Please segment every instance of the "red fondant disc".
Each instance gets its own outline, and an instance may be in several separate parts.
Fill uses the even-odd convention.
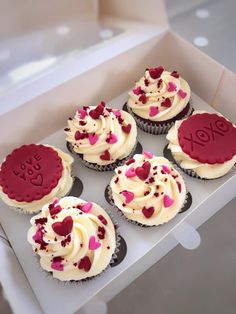
[[[63,168],[61,159],[55,150],[50,147],[39,145],[31,144],[22,146],[16,149],[10,154],[6,158],[1,166],[0,175],[0,184],[2,187],[4,193],[8,195],[8,197],[19,202],[30,202],[40,199],[51,192],[52,189],[55,188],[62,174]]]
[[[204,113],[202,114],[195,114],[186,119],[181,125],[178,130],[178,137],[179,143],[183,151],[192,158],[202,163],[214,164],[219,163],[223,163],[226,161],[231,159],[236,153],[236,129],[231,122],[227,120],[223,117],[216,114]]]

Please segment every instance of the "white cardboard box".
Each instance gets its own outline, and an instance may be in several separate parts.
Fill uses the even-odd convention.
[[[26,87],[10,96],[10,100],[17,104],[16,108],[0,116],[1,159],[15,147],[25,143],[42,141],[66,149],[62,129],[66,123],[67,117],[73,114],[78,104],[94,104],[103,99],[115,107],[121,107],[127,98],[127,91],[143,73],[146,67],[162,64],[169,69],[177,69],[190,84],[193,94],[193,103],[195,108],[205,108],[209,110],[217,109],[236,123],[236,111],[234,107],[234,87],[236,83],[236,75],[198,50],[173,32],[168,26],[162,1],[149,0],[147,6],[147,1],[101,0],[99,18],[111,21],[117,25],[129,26],[130,31],[102,49],[95,52],[90,59],[91,63],[81,71],[81,59],[31,85],[29,91],[30,97],[26,97]],[[72,284],[65,285],[48,277],[40,269],[26,240],[26,233],[29,227],[29,216],[18,214],[9,210],[3,203],[0,213],[1,222],[18,261],[18,273],[31,288],[27,305],[32,308],[31,313],[42,311],[46,313],[72,313],[79,309],[95,296],[106,302],[120,291],[175,246],[184,234],[181,230],[187,231],[189,226],[198,227],[235,196],[236,171],[234,170],[221,179],[208,181],[200,181],[184,175],[189,189],[193,197],[193,203],[190,209],[167,224],[157,228],[142,229],[129,223],[114,213],[114,217],[119,222],[121,234],[127,242],[128,252],[123,262],[116,267],[110,269],[94,280],[76,285]],[[76,163],[76,172],[85,184],[82,198],[91,198],[91,189],[96,196],[94,200],[110,208],[104,198],[104,189],[113,173],[98,174]],[[139,130],[139,139],[145,149],[151,150],[156,154],[161,154],[166,141],[164,136],[151,136]],[[5,287],[7,296],[13,308],[17,308],[17,293],[11,293],[10,287],[14,278],[8,266],[9,281],[0,273],[0,279]],[[3,259],[7,268],[7,258]],[[99,177],[100,185],[95,179]],[[132,37],[133,43],[128,42]],[[139,36],[134,32],[138,30]],[[142,26],[145,32],[141,32]]]

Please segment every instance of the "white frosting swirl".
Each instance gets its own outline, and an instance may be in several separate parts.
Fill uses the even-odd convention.
[[[174,77],[171,73],[167,71],[163,71],[160,77],[154,80],[150,75],[149,70],[146,70],[144,76],[135,84],[135,88],[129,94],[128,105],[131,110],[138,116],[142,118],[157,122],[165,121],[171,119],[175,117],[185,108],[189,101],[191,92],[189,85],[183,78],[179,77]],[[138,95],[134,93],[135,90],[140,88],[144,93],[142,94],[146,96],[146,103],[144,103],[140,100],[141,92]],[[169,99],[171,103],[171,107],[166,107],[161,104],[167,99]]]
[[[152,158],[148,157],[144,154],[135,154],[132,163],[123,165],[115,170],[115,174],[110,183],[114,205],[119,208],[126,217],[131,220],[149,226],[162,224],[173,218],[181,209],[184,203],[186,195],[186,188],[182,176],[173,167],[169,161],[163,157],[152,156]],[[144,180],[132,173],[133,169],[136,172],[137,167],[141,167],[145,162],[149,162],[151,167],[148,177]],[[122,192],[129,193],[129,194],[126,200],[127,195]]]
[[[51,190],[51,192],[39,200],[35,200],[31,202],[20,202],[13,199],[9,198],[7,194],[4,193],[0,185],[0,198],[9,206],[21,209],[23,212],[31,214],[40,211],[43,205],[51,201],[56,197],[61,197],[66,195],[70,190],[72,186],[73,182],[73,178],[71,173],[72,169],[72,165],[74,160],[71,156],[65,153],[61,150],[52,146],[48,145],[43,146],[49,146],[53,148],[58,154],[62,161],[63,168],[62,175],[56,187]]]
[[[43,269],[52,273],[53,277],[63,281],[80,280],[97,275],[103,271],[107,267],[111,260],[116,247],[116,236],[114,226],[108,214],[100,206],[95,203],[88,203],[76,197],[66,197],[55,201],[51,206],[48,204],[43,207],[41,212],[31,219],[32,226],[28,232],[28,242],[32,245],[33,249],[40,257],[40,264]],[[66,235],[59,235],[55,225],[68,218],[72,221],[72,227],[68,230]],[[49,206],[57,212],[58,206],[61,211],[55,214],[49,210]],[[86,204],[86,211],[82,208]],[[90,238],[94,238],[92,242]],[[101,233],[100,227],[103,231]]]
[[[170,149],[173,156],[176,161],[180,166],[182,168],[187,170],[191,170],[196,173],[199,177],[207,179],[213,179],[218,178],[224,175],[229,172],[231,168],[235,165],[236,161],[236,155],[231,159],[222,163],[214,164],[202,163],[198,161],[193,159],[183,151],[179,143],[178,136],[178,130],[182,123],[186,119],[182,119],[184,120],[177,121],[169,131],[166,138],[169,142],[168,147]],[[206,111],[195,110],[193,114],[206,113]],[[222,116],[218,112],[217,115]]]
[[[66,128],[66,140],[71,143],[75,152],[83,155],[83,159],[91,163],[94,163],[100,165],[107,165],[127,157],[132,151],[136,143],[137,133],[137,129],[136,124],[132,116],[126,112],[121,110],[105,108],[103,114],[97,119],[92,118],[89,114],[90,110],[95,110],[96,106],[86,107],[86,116],[83,116],[77,111],[73,119],[68,119],[68,128]],[[87,137],[76,140],[76,132],[87,133]],[[130,125],[131,127],[130,132],[124,132],[122,128]],[[109,152],[108,158],[101,159],[105,152]],[[91,136],[91,143],[90,141],[88,136]]]

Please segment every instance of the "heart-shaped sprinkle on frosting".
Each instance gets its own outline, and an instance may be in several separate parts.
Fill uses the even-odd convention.
[[[86,213],[87,213],[92,209],[93,205],[93,203],[89,202],[86,203],[81,206],[81,210]]]
[[[174,82],[169,82],[168,85],[168,90],[167,88],[168,92],[171,92],[176,91],[177,87],[176,84],[172,83]]]
[[[108,150],[104,151],[104,152],[101,156],[100,154],[100,159],[105,161],[109,161],[110,159],[110,154]]]
[[[152,157],[153,159],[153,153],[152,153],[148,151],[143,151],[143,153],[146,157],[151,159]]]
[[[178,91],[178,94],[183,100],[187,95],[188,94],[181,89]]]
[[[145,93],[139,85],[138,87],[137,87],[133,89],[133,93],[136,95],[139,95]]]
[[[159,111],[158,107],[154,106],[151,106],[149,110],[149,116],[151,117],[156,116],[159,112]]]
[[[144,216],[148,219],[152,216],[155,210],[154,207],[148,207],[150,208],[143,207],[142,212]]]
[[[108,225],[106,224],[108,223],[104,216],[100,214],[99,216],[98,214],[98,218],[104,225]]]
[[[132,125],[131,127],[131,124],[129,124],[125,126],[123,124],[122,128],[123,132],[127,133],[128,135],[130,133]]]
[[[166,174],[170,174],[171,172],[171,170],[169,169],[170,168],[165,165],[162,165],[162,169]]]
[[[169,207],[173,205],[174,201],[170,196],[166,195],[164,195],[164,200],[163,198],[164,203],[164,207],[168,208]]]
[[[95,236],[91,236],[89,240],[89,248],[90,250],[94,250],[98,249],[101,245],[101,243],[97,241],[96,242],[96,238]]]
[[[156,68],[151,68],[147,71],[149,71],[149,75],[150,75],[152,79],[158,79],[161,75],[163,73],[164,69],[162,66],[160,66]]]
[[[180,76],[178,72],[174,70],[174,71],[171,72],[171,76],[176,77],[174,78],[179,78],[179,76]]]
[[[178,187],[179,192],[181,193],[182,189],[181,183],[180,182],[176,182]]]
[[[83,257],[80,261],[78,265],[78,268],[82,270],[82,269],[86,272],[88,272],[91,268],[91,262],[88,256],[84,256],[86,257]]]
[[[170,98],[167,98],[161,102],[161,106],[168,108],[171,107],[172,104]]]
[[[121,192],[121,193],[125,198],[125,203],[127,204],[131,202],[132,202],[132,201],[134,198],[134,193],[126,190],[124,191]]]
[[[143,167],[137,167],[135,170],[136,175],[138,176],[140,180],[144,181],[148,178],[150,171],[151,166],[150,162],[146,161],[142,166]]]
[[[89,114],[91,117],[91,118],[95,119],[99,119],[100,115],[102,115],[104,111],[105,104],[106,103],[102,101],[97,107],[89,112]]]
[[[88,137],[88,133],[84,132],[81,132],[78,130],[76,131],[74,136],[75,140],[79,140],[84,139]]]
[[[87,114],[86,110],[80,108],[79,110],[78,108],[79,116],[80,114],[80,119],[84,119],[87,115]]]
[[[99,136],[98,135],[93,133],[94,134],[90,134],[89,133],[88,138],[91,145],[97,144],[95,143],[99,140]]]
[[[64,218],[63,221],[60,222],[56,222],[52,224],[52,228],[55,233],[61,236],[65,236],[71,233],[73,226],[73,220],[71,216],[68,216]]]
[[[121,113],[120,110],[115,110],[117,111],[113,111],[114,115],[118,118],[119,117],[121,117]]]
[[[148,103],[147,102],[147,96],[144,94],[142,94],[139,98],[138,100],[144,104]]]
[[[58,271],[63,271],[64,269],[64,265],[63,267],[62,261],[65,259],[59,256],[56,257],[54,257],[51,264],[51,268]]]
[[[114,133],[110,132],[108,138],[106,140],[107,143],[112,144],[116,143],[118,141],[117,137]]]
[[[49,210],[50,214],[52,217],[56,215],[62,211],[62,209],[60,205],[55,206],[50,208],[49,206]]]
[[[129,178],[136,176],[135,169],[132,167],[131,167],[125,172],[125,176]]]

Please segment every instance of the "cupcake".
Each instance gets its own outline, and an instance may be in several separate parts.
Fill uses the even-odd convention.
[[[187,82],[181,77],[177,71],[169,72],[165,70],[161,65],[160,67],[154,68],[146,69],[144,76],[136,83],[134,89],[129,94],[127,105],[128,112],[132,114],[139,127],[146,132],[153,134],[164,134],[168,131],[175,121],[183,118],[191,114],[192,110],[190,103],[190,88]]]
[[[105,171],[112,170],[116,167],[124,163],[134,152],[137,142],[137,131],[136,124],[132,116],[126,112],[121,110],[113,109],[106,107],[104,102],[101,102],[97,107],[91,106],[82,107],[78,109],[73,119],[71,117],[68,121],[68,126],[65,130],[66,134],[66,139],[72,152],[76,153],[85,166],[100,171]]]
[[[128,220],[142,225],[143,226],[157,226],[167,222],[174,217],[180,212],[184,204],[186,197],[186,189],[184,181],[179,172],[175,170],[170,162],[165,157],[157,157],[148,152],[143,152],[143,154],[137,154],[124,165],[117,168],[113,177],[110,183],[109,192],[111,201]]]
[[[220,114],[218,113],[210,113],[202,111],[195,111],[193,115],[181,121],[176,121],[174,126],[169,131],[167,135],[167,139],[169,142],[168,147],[175,161],[185,172],[191,176],[203,179],[213,179],[221,177],[230,171],[236,163],[236,126]]]
[[[51,146],[32,144],[24,145],[16,149],[5,158],[0,168],[0,198],[8,205],[23,212],[31,214],[40,210],[44,204],[49,202],[56,197],[61,197],[67,194],[70,190],[73,183],[73,179],[71,173],[73,158],[59,149]]]
[[[42,211],[31,219],[31,227],[28,232],[28,241],[32,246],[34,252],[38,255],[41,267],[46,271],[51,273],[53,277],[63,281],[79,281],[93,277],[104,271],[111,262],[116,248],[116,234],[114,226],[109,216],[104,209],[95,203],[85,201],[78,198],[69,196],[61,199],[57,199],[52,203],[43,206]]]

